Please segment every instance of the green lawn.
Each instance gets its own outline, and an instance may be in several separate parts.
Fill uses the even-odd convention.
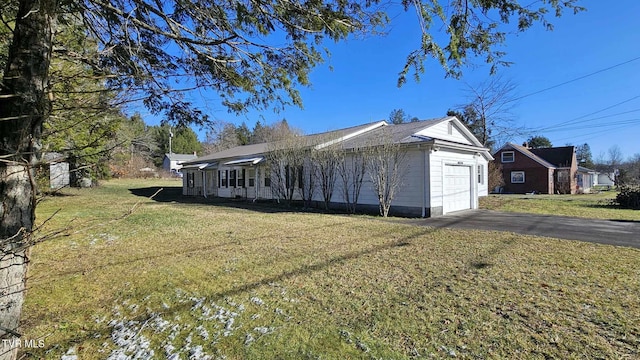
[[[132,194],[130,189],[157,186],[179,186],[175,181],[112,181],[97,189],[69,190],[66,195],[48,199],[38,206],[39,221],[62,209],[44,228],[50,230],[71,225],[70,235],[42,243],[33,250],[23,322],[24,339],[44,339],[45,348],[24,350],[26,357],[59,359],[65,353],[84,359],[101,359],[119,354],[160,359],[176,353],[180,358],[273,359],[405,359],[419,357],[449,358],[640,358],[640,250],[495,232],[435,229],[385,222],[369,217],[278,211],[265,206],[242,208],[192,202],[179,203],[149,200]],[[122,220],[112,221],[140,202],[138,209]]]
[[[490,195],[486,197],[480,198],[480,207],[486,209],[513,212],[530,213],[579,217],[597,219],[624,220],[631,220],[640,221],[640,211],[627,209],[622,209],[611,203],[616,198],[616,191],[606,191],[596,194],[558,195]]]

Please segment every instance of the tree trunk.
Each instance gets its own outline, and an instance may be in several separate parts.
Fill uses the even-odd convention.
[[[20,344],[19,333],[19,323],[24,295],[28,257],[28,248],[31,243],[33,226],[35,218],[36,191],[34,177],[34,165],[38,162],[40,155],[40,142],[43,122],[47,119],[50,111],[50,101],[47,95],[48,89],[48,74],[52,49],[52,41],[54,25],[54,15],[57,5],[57,0],[20,0],[20,5],[3,80],[0,89],[0,254],[0,339],[5,340],[0,343],[0,359],[15,359]]]

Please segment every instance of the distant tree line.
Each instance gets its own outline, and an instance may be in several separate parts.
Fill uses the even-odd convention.
[[[293,135],[302,135],[302,131],[288,125],[287,119],[283,119],[270,125],[257,122],[251,130],[244,121],[239,127],[232,123],[226,122],[219,122],[212,125],[206,134],[206,138],[203,145],[203,152],[208,154],[220,151],[237,146],[269,142],[286,139]]]

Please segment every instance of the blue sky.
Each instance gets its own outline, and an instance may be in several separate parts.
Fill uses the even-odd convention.
[[[589,0],[580,2],[588,11],[574,15],[569,12],[560,18],[551,18],[556,29],[547,32],[539,25],[526,32],[510,36],[504,49],[513,65],[499,70],[500,75],[517,85],[515,96],[520,98],[513,109],[514,126],[531,130],[524,136],[516,137],[511,140],[521,144],[531,133],[548,137],[555,146],[588,143],[595,158],[617,144],[626,158],[640,152],[640,2],[636,0],[621,0],[610,2]],[[250,128],[259,120],[264,124],[286,118],[289,123],[309,134],[388,118],[390,112],[397,107],[420,120],[444,116],[447,110],[465,102],[467,85],[475,86],[489,78],[488,68],[482,65],[464,69],[464,77],[458,80],[444,78],[444,72],[436,62],[430,60],[419,84],[411,79],[401,88],[397,88],[397,78],[408,53],[419,46],[420,34],[415,14],[398,10],[386,36],[352,40],[328,46],[332,54],[331,58],[314,70],[310,77],[312,87],[300,89],[305,109],[290,107],[279,113],[253,111],[241,116],[230,115],[215,103],[215,96],[209,97],[205,109],[213,119],[240,124],[244,121]],[[599,71],[594,75],[530,96],[526,95]],[[637,59],[608,70],[603,70],[633,59]]]

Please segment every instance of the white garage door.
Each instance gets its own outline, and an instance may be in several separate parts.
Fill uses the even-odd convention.
[[[445,174],[443,208],[443,212],[446,213],[460,210],[471,209],[471,167],[467,166],[451,165],[445,165]]]

